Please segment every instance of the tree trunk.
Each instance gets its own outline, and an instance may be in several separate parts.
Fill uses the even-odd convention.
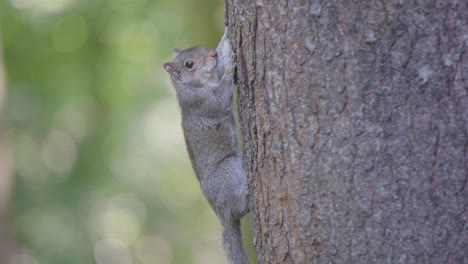
[[[8,150],[5,127],[5,119],[4,115],[6,92],[6,85],[4,69],[3,65],[2,46],[0,45],[0,263],[4,263],[6,264],[11,263],[12,251],[13,251],[12,228],[10,220],[9,208],[13,181],[11,170],[11,156]],[[1,36],[0,38],[0,43],[1,45]]]
[[[227,20],[236,55],[239,88],[238,101],[244,146],[244,157],[250,176],[251,210],[258,263],[468,263],[468,152],[468,91],[466,78],[468,73],[468,2],[452,0],[402,1],[310,1],[227,0]]]

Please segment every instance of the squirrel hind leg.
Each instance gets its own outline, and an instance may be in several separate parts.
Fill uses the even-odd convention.
[[[247,187],[246,185],[245,188],[241,189],[236,195],[236,202],[232,213],[235,218],[239,219],[241,218],[249,212],[249,197]]]

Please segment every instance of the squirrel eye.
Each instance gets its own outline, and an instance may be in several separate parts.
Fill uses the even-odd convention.
[[[185,67],[186,67],[190,69],[192,68],[194,64],[193,61],[188,61],[185,63]]]

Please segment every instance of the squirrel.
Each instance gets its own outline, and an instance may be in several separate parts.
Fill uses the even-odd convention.
[[[247,178],[242,158],[237,143],[236,126],[233,114],[233,81],[235,64],[230,42],[226,35],[227,29],[216,50],[200,46],[195,46],[185,50],[174,49],[178,54],[172,62],[165,63],[163,67],[170,75],[176,92],[182,116],[182,126],[189,157],[203,193],[219,219],[223,227],[223,246],[230,264],[248,264],[248,259],[242,244],[242,240],[240,228],[240,219],[249,212]]]

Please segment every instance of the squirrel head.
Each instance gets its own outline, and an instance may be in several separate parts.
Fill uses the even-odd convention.
[[[201,88],[213,82],[217,82],[216,75],[216,67],[218,63],[218,53],[214,50],[199,46],[196,46],[185,50],[175,49],[178,54],[172,62],[168,62],[163,65],[163,67],[171,76],[172,81],[180,86],[197,88]]]

